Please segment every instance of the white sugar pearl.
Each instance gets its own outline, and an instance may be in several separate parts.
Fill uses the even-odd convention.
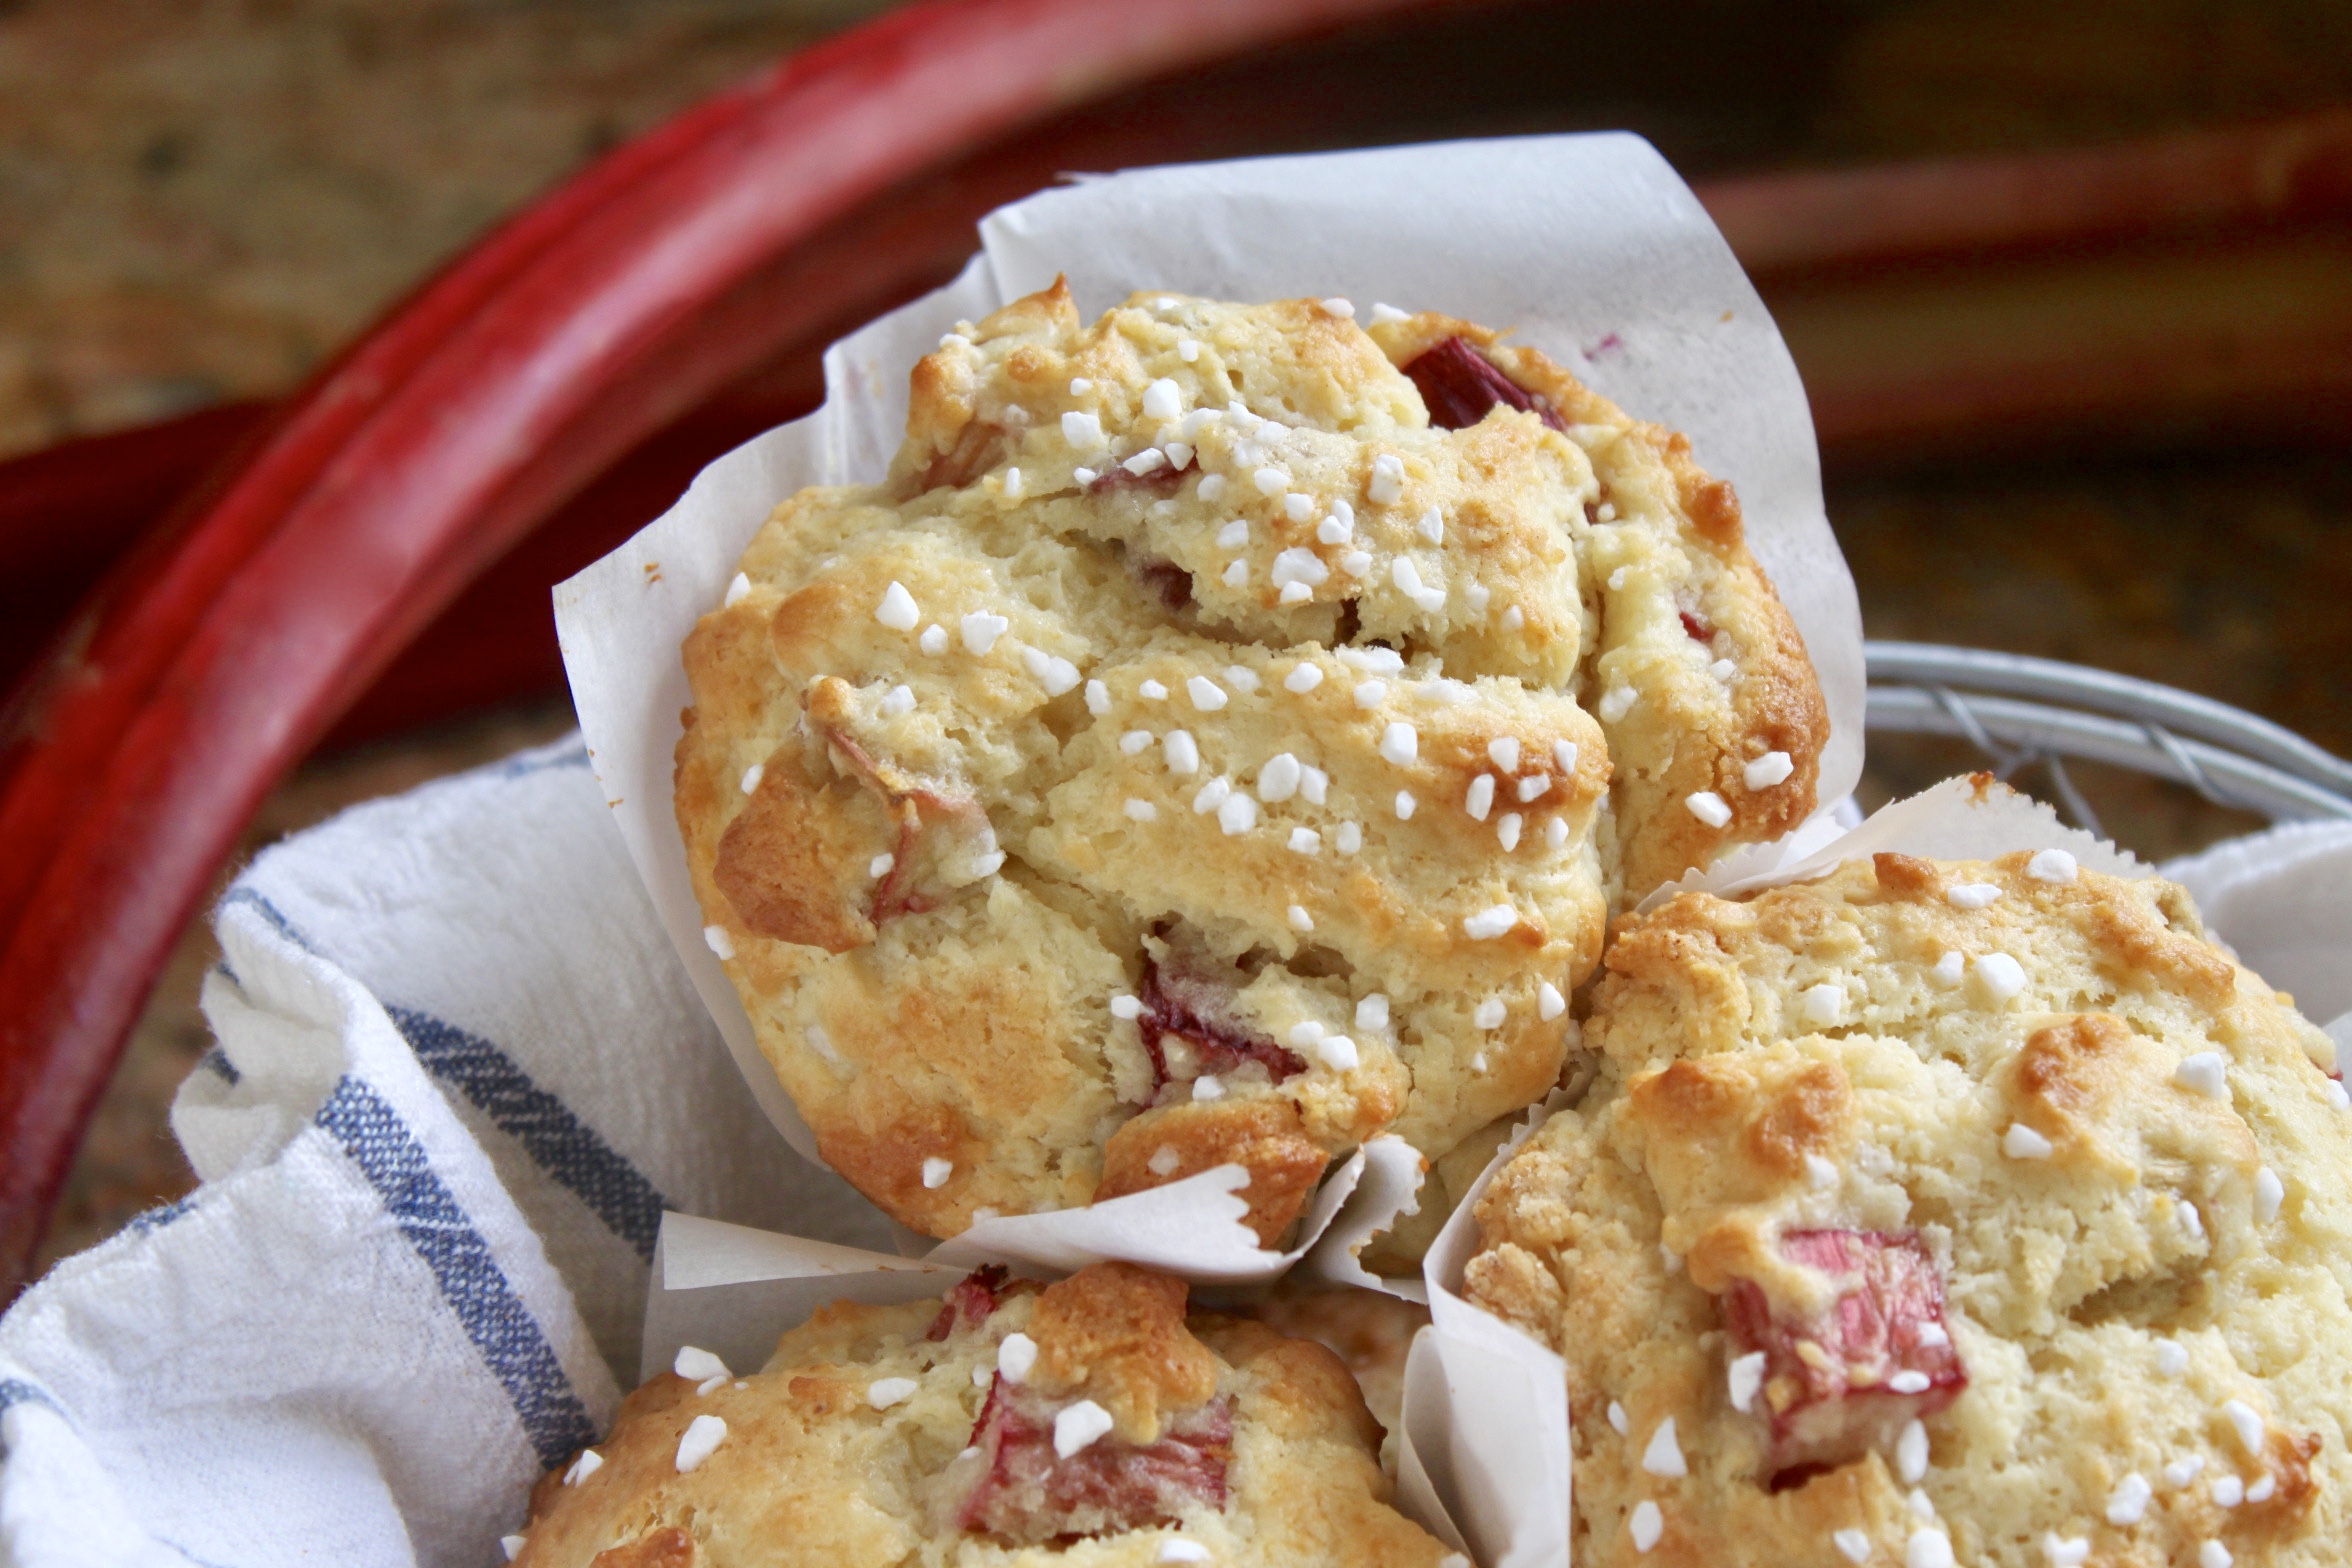
[[[1197,1542],[1180,1539],[1169,1539],[1161,1542],[1156,1555],[1156,1561],[1162,1563],[1208,1563],[1212,1556],[1209,1549]]]
[[[869,877],[879,879],[888,875],[895,865],[895,855],[890,852],[883,852],[870,859],[868,870]]]
[[[690,1473],[706,1461],[725,1440],[728,1430],[725,1421],[717,1416],[705,1414],[696,1416],[682,1434],[675,1456],[675,1468],[679,1474]]]
[[[1099,449],[1107,443],[1099,417],[1094,413],[1078,411],[1066,411],[1060,417],[1060,428],[1064,439],[1073,449],[1084,452]]]
[[[2155,1341],[2154,1348],[2156,1365],[2159,1373],[2169,1378],[2177,1378],[2186,1372],[2190,1363],[2188,1352],[2178,1341],[2167,1338]]]
[[[1684,803],[1690,814],[1711,828],[1720,828],[1728,824],[1732,817],[1732,812],[1720,795],[1712,791],[1699,791],[1686,796]]]
[[[952,1175],[953,1163],[943,1157],[928,1157],[922,1162],[921,1177],[924,1188],[935,1190],[945,1185]]]
[[[1408,313],[1391,305],[1376,302],[1372,307],[1371,318],[1374,323],[1379,324],[1393,323],[1409,319]]]
[[[1495,792],[1495,781],[1492,775],[1481,774],[1471,782],[1466,793],[1464,809],[1475,820],[1485,820],[1491,809]]]
[[[1498,822],[1498,839],[1502,850],[1506,853],[1514,852],[1520,840],[1523,824],[1522,816],[1515,812],[1505,814]]]
[[[1539,984],[1538,997],[1538,1011],[1540,1020],[1550,1021],[1562,1015],[1566,1008],[1565,998],[1555,985],[1547,981]]]
[[[916,1379],[905,1377],[892,1377],[877,1380],[869,1384],[867,1395],[869,1405],[875,1410],[886,1410],[905,1401],[918,1391],[920,1385]]]
[[[1517,799],[1522,803],[1531,802],[1547,792],[1551,784],[1550,776],[1543,774],[1534,774],[1521,778],[1518,782],[1516,790]]]
[[[1787,752],[1775,750],[1746,763],[1743,769],[1743,782],[1751,792],[1778,785],[1792,776],[1794,769],[1793,760]]]
[[[1616,723],[1624,719],[1636,702],[1638,694],[1630,687],[1620,686],[1607,691],[1597,703],[1597,715],[1605,723]]]
[[[1226,566],[1220,575],[1223,583],[1229,588],[1240,589],[1246,587],[1249,579],[1249,563],[1241,559],[1235,559]]]
[[[1181,1167],[1182,1160],[1177,1150],[1172,1145],[1161,1145],[1147,1161],[1147,1167],[1153,1174],[1165,1178]]]
[[[1132,756],[1137,755],[1151,746],[1155,738],[1149,730],[1135,729],[1123,733],[1118,742],[1119,748],[1124,755]]]
[[[911,688],[903,683],[890,689],[877,705],[878,711],[883,717],[901,717],[914,708],[916,700]]]
[[[2036,880],[2053,884],[2071,884],[2077,880],[2079,867],[2075,856],[2062,849],[2044,849],[2034,854],[2026,866],[2026,874]]]
[[[1502,936],[1518,924],[1518,914],[1511,904],[1497,904],[1466,917],[1463,922],[1464,933],[1474,940],[1488,940]]]
[[[943,626],[933,623],[925,627],[918,640],[918,644],[924,655],[937,656],[947,653],[950,641],[949,635]]]
[[[1227,481],[1224,475],[1211,473],[1203,476],[1199,482],[1197,492],[1200,500],[1209,504],[1214,504],[1222,500],[1227,490]]]
[[[1229,551],[1244,548],[1249,540],[1249,522],[1245,519],[1237,518],[1224,523],[1215,537],[1215,542],[1218,547]]]
[[[984,656],[992,650],[997,640],[1009,627],[1009,619],[1001,615],[984,612],[966,613],[960,620],[960,634],[966,650],[973,655]]]
[[[594,1475],[604,1464],[603,1456],[593,1449],[584,1449],[576,1457],[573,1463],[566,1472],[563,1483],[567,1487],[577,1485]]]
[[[1309,803],[1318,806],[1326,804],[1328,791],[1329,778],[1325,770],[1306,764],[1302,769],[1300,788],[1300,796]]]
[[[1734,1409],[1743,1413],[1751,1411],[1756,1395],[1761,1391],[1767,1363],[1767,1353],[1759,1350],[1736,1357],[1727,1366],[1728,1397]]]
[[[2259,1222],[2268,1223],[2276,1218],[2283,1203],[2284,1193],[2283,1183],[2273,1170],[2266,1166],[2258,1170],[2255,1181],[2255,1213]]]
[[[1354,1013],[1355,1027],[1360,1030],[1380,1030],[1388,1027],[1390,1017],[1389,1002],[1384,993],[1372,993],[1358,1000]]]
[[[1293,492],[1282,496],[1283,511],[1287,520],[1296,523],[1305,523],[1313,517],[1315,510],[1313,498],[1303,493]]]
[[[1408,791],[1398,791],[1394,800],[1394,813],[1399,820],[1409,820],[1413,815],[1416,808],[1416,798]]]
[[[1293,667],[1282,682],[1286,690],[1296,694],[1303,694],[1313,691],[1322,683],[1324,676],[1320,667],[1311,663],[1301,662]]]
[[[1384,728],[1378,747],[1381,757],[1399,767],[1416,761],[1418,745],[1417,731],[1411,725],[1401,722],[1392,722]],[[1400,817],[1409,816],[1411,810],[1401,804],[1404,798],[1400,796]]]
[[[2087,1561],[2092,1545],[2086,1537],[2060,1538],[2053,1532],[2046,1532],[2043,1541],[2044,1554],[2053,1568],[2079,1568]]]
[[[1354,305],[1346,298],[1332,297],[1319,301],[1319,307],[1327,314],[1342,319],[1351,319],[1355,313]]]
[[[1963,977],[1965,965],[1965,958],[1958,951],[1946,951],[1929,970],[1931,978],[1939,985],[1947,988],[1957,986]]]
[[[732,960],[737,954],[729,932],[723,926],[711,925],[704,928],[703,935],[707,947],[722,961]]]
[[[504,1559],[509,1562],[513,1562],[527,1543],[527,1536],[518,1534],[500,1536],[500,1546]]]
[[[1987,907],[2002,897],[2002,889],[1997,885],[1989,883],[1962,883],[1949,887],[1945,893],[1946,902],[1954,907],[1967,910],[1979,910]]]
[[[2003,1004],[2019,995],[2025,989],[2026,979],[2021,965],[2012,957],[2003,953],[1993,953],[1977,958],[1973,965],[1974,971],[1987,996],[1997,1004]]]
[[[1174,420],[1183,414],[1181,390],[1173,379],[1159,378],[1148,384],[1142,398],[1142,410],[1146,418],[1158,421]]]
[[[1302,826],[1295,826],[1291,829],[1286,846],[1294,852],[1309,856],[1319,854],[1322,838],[1317,830]]]
[[[1841,985],[1825,982],[1808,988],[1799,995],[1799,1015],[1806,1024],[1816,1027],[1833,1027],[1844,1023],[1848,999]]]
[[[1657,1502],[1643,1499],[1634,1509],[1628,1521],[1629,1536],[1637,1552],[1646,1554],[1657,1545],[1663,1534],[1663,1518]]]
[[[1670,1478],[1686,1476],[1689,1469],[1677,1438],[1675,1418],[1669,1416],[1655,1431],[1643,1454],[1642,1469],[1650,1474]]]
[[[723,607],[732,608],[751,592],[751,584],[747,574],[739,571],[731,579],[723,598]]]
[[[2224,1543],[2217,1539],[2206,1539],[2199,1547],[2198,1568],[2231,1568],[2234,1561],[2233,1555]]]
[[[740,792],[747,796],[755,793],[764,774],[764,764],[754,764],[740,777]]]
[[[2234,1398],[2224,1401],[2222,1412],[2233,1428],[2242,1447],[2252,1456],[2259,1458],[2262,1454],[2266,1438],[2265,1424],[2261,1416],[2243,1401]]]
[[[1929,1464],[1930,1444],[1923,1422],[1914,1418],[1905,1425],[1897,1439],[1896,1450],[1898,1474],[1906,1484],[1915,1484],[1923,1478]]]
[[[1143,1015],[1144,1007],[1140,999],[1130,994],[1121,993],[1113,996],[1109,1002],[1109,1009],[1115,1017],[1127,1020],[1139,1019]]]
[[[1289,488],[1291,477],[1288,471],[1278,466],[1269,465],[1256,468],[1251,475],[1254,486],[1261,495],[1273,496],[1285,493]]]
[[[2174,1081],[2184,1088],[2209,1098],[2226,1099],[2229,1095],[2226,1061],[2217,1051],[2194,1052],[2183,1059],[2174,1072]]]
[[[1197,711],[1212,712],[1224,709],[1229,700],[1225,691],[1207,677],[1195,675],[1186,680],[1186,693]]]
[[[2141,1521],[2152,1495],[2152,1488],[2142,1476],[2135,1472],[2125,1476],[2110,1495],[2105,1510],[2105,1517],[2110,1524],[2119,1527],[2134,1525]]]
[[[1292,904],[1287,908],[1287,922],[1293,930],[1302,934],[1311,933],[1314,929],[1314,922],[1309,912],[1302,905]]]
[[[1060,1458],[1070,1458],[1110,1432],[1114,1424],[1113,1419],[1105,1408],[1091,1399],[1084,1399],[1058,1412],[1053,1423],[1055,1451]]]
[[[1169,772],[1187,775],[1198,772],[1200,760],[1197,744],[1187,731],[1177,730],[1169,733],[1162,741],[1164,759]]]
[[[722,1359],[712,1352],[691,1345],[682,1347],[676,1352],[673,1363],[673,1373],[684,1380],[700,1384],[714,1378],[725,1379],[732,1375]]]
[[[1024,1382],[1033,1368],[1039,1351],[1036,1343],[1026,1334],[1016,1331],[1007,1335],[998,1347],[997,1370],[1007,1381],[1018,1384]]]
[[[1353,1041],[1345,1036],[1326,1036],[1316,1043],[1314,1049],[1325,1065],[1336,1071],[1353,1071],[1359,1066],[1359,1053]]]
[[[1391,454],[1382,454],[1375,457],[1366,493],[1372,503],[1384,505],[1393,504],[1401,498],[1404,471],[1401,459]]]
[[[1490,1031],[1500,1028],[1507,1018],[1507,1006],[1498,998],[1490,998],[1480,1003],[1474,1010],[1473,1023],[1482,1030]]]
[[[1836,1550],[1850,1562],[1860,1565],[1868,1560],[1872,1549],[1870,1537],[1862,1530],[1854,1528],[1842,1528],[1832,1532],[1832,1543]]]
[[[1358,708],[1366,710],[1377,708],[1386,698],[1388,687],[1385,682],[1377,679],[1367,679],[1357,684],[1352,692],[1353,701]]]
[[[1298,782],[1304,774],[1297,757],[1291,757],[1288,752],[1275,752],[1258,771],[1258,798],[1267,804],[1276,804],[1298,794]]]
[[[2013,1123],[2005,1132],[2002,1143],[2003,1152],[2009,1158],[2023,1160],[2046,1160],[2053,1154],[2053,1145],[2047,1137],[2023,1123]]]
[[[873,616],[880,623],[894,630],[909,631],[916,627],[920,619],[920,613],[915,600],[902,584],[894,580],[888,586]]]
[[[1226,836],[1238,836],[1255,827],[1259,814],[1257,803],[1247,794],[1236,791],[1218,805],[1217,814],[1221,829]]]
[[[1906,1568],[1955,1568],[1955,1557],[1948,1537],[1941,1529],[1921,1528],[1913,1533],[1906,1542],[1905,1559]]]
[[[1556,766],[1563,775],[1572,775],[1576,773],[1581,750],[1575,742],[1564,740],[1554,741],[1553,756]]]

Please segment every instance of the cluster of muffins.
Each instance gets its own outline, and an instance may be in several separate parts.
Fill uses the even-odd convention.
[[[989,1216],[1061,1210],[1240,1164],[1252,1228],[1281,1243],[1331,1162],[1377,1135],[1402,1136],[1428,1164],[1421,1205],[1366,1261],[1408,1271],[1531,1104],[1574,1090],[1478,1192],[1464,1294],[1562,1356],[1572,1419],[1573,1552],[1595,1568],[2318,1566],[2352,1550],[2352,1201],[2337,1183],[2351,1130],[2329,1040],[2205,935],[2178,888],[2090,873],[2060,850],[1959,864],[1886,854],[1740,899],[1688,892],[1634,915],[1645,894],[1810,816],[1828,720],[1801,639],[1743,542],[1737,502],[1674,435],[1631,419],[1542,356],[1461,320],[1309,299],[1253,307],[1141,294],[1086,326],[1059,285],[948,335],[914,370],[907,440],[883,485],[802,491],[775,512],[684,649],[694,699],[677,752],[676,811],[709,940],[826,1160],[905,1226],[946,1238]],[[827,1309],[742,1378],[695,1351],[631,1397],[609,1439],[546,1479],[510,1556],[565,1568],[722,1568],[741,1563],[1465,1564],[1391,1506],[1381,1447],[1414,1319],[1371,1295],[1277,1298],[1244,1319],[1189,1312],[1182,1282],[1112,1263],[1045,1285],[982,1269],[936,1303]]]

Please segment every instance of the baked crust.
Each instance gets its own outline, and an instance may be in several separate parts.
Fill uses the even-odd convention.
[[[1445,1549],[1388,1505],[1389,1489],[1373,1454],[1380,1436],[1344,1366],[1323,1346],[1283,1338],[1260,1325],[1186,1312],[1183,1283],[1126,1265],[1105,1263],[1038,1291],[979,1274],[945,1300],[885,1308],[836,1303],[784,1337],[766,1368],[709,1388],[663,1373],[627,1399],[592,1473],[567,1483],[568,1464],[539,1486],[518,1562],[529,1568],[897,1568],[901,1565],[1067,1564],[1072,1568],[1156,1564],[1169,1541],[1193,1542],[1222,1565],[1436,1568]],[[1060,1536],[1052,1516],[1035,1522],[1034,1541],[1005,1537],[1006,1512],[974,1510],[974,1500],[994,1481],[973,1449],[994,1408],[1013,1398],[1035,1401],[1045,1420],[1090,1398],[1117,1422],[1064,1460],[1116,1485],[1155,1469],[1163,1480],[1181,1434],[1221,1422],[1215,1463],[1158,1494],[1148,1521]],[[697,1416],[724,1421],[725,1435],[689,1473],[678,1471],[680,1445]],[[1035,1345],[1034,1363],[1017,1379],[1003,1347],[1017,1333]]]
[[[1252,1169],[1251,1224],[1271,1240],[1292,1224],[1322,1164],[1387,1131],[1438,1160],[1559,1081],[1572,1032],[1558,1000],[1592,973],[1610,908],[1736,844],[1774,836],[1809,812],[1825,724],[1803,648],[1739,538],[1736,502],[1667,434],[1634,423],[1545,360],[1471,325],[1428,315],[1362,328],[1309,300],[1242,306],[1140,295],[1087,328],[1059,285],[946,338],[913,372],[907,440],[882,486],[804,491],[780,507],[745,552],[738,587],[684,645],[694,704],[677,751],[677,814],[696,891],[764,1051],[833,1165],[903,1224],[940,1236],[984,1213],[1040,1212],[1175,1178],[1215,1149]],[[1417,380],[1429,341],[1471,357],[1511,395],[1457,429],[1434,427]],[[1779,750],[1787,773],[1750,790],[1746,763]]]
[[[1699,1565],[1903,1562],[1918,1532],[1943,1533],[1960,1563],[2048,1568],[2047,1536],[2103,1565],[2191,1564],[2216,1539],[2240,1567],[2335,1563],[2347,1525],[2352,1405],[2352,1200],[2342,1179],[2352,1147],[2329,1039],[2205,937],[2185,893],[2159,880],[2125,881],[2020,854],[1972,864],[1885,855],[1739,901],[1685,894],[1628,923],[1610,950],[1585,1033],[1601,1064],[1593,1091],[1543,1126],[1480,1199],[1481,1248],[1466,1270],[1471,1297],[1562,1351],[1572,1399],[1579,1563]],[[1684,1476],[1644,1468],[1659,1426],[1671,1418]],[[1630,1525],[1640,1504],[1658,1508],[1656,1544],[1640,1552]]]

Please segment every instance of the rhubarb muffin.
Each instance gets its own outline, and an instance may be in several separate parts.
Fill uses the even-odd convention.
[[[1886,854],[1740,901],[1685,894],[1630,923],[1610,949],[1586,1032],[1601,1069],[1585,1100],[1548,1120],[1478,1200],[1482,1246],[1465,1271],[1471,1298],[1558,1349],[1568,1364],[1579,1563],[1774,1568],[1880,1563],[1910,1568],[2337,1564],[2352,1522],[2352,1126],[2329,1039],[2204,935],[2187,895],[2169,883],[2089,874],[2061,851],[1957,864]]]
[[[890,1307],[837,1304],[785,1336],[765,1369],[738,1378],[707,1353],[690,1350],[626,1401],[610,1435],[540,1483],[525,1534],[507,1540],[509,1556],[530,1568],[882,1568],[1201,1563],[1272,1568],[1439,1568],[1445,1548],[1393,1508],[1373,1450],[1379,1434],[1346,1370],[1330,1351],[1249,1322],[1187,1313],[1184,1284],[1128,1265],[1103,1263],[1043,1289],[984,1268],[937,1301]]]
[[[1592,971],[1610,910],[1735,845],[1776,836],[1808,815],[1827,721],[1800,639],[1742,541],[1738,504],[1673,435],[1633,421],[1542,357],[1464,322],[1383,310],[1367,329],[1343,300],[1241,306],[1142,294],[1086,327],[1059,285],[949,335],[913,371],[907,439],[884,484],[803,491],[775,511],[683,651],[694,699],[677,752],[676,809],[707,934],[825,1159],[903,1224],[944,1237],[984,1214],[1051,1211],[1240,1162],[1260,1235],[1278,1238],[1331,1158],[1389,1132],[1436,1160],[1555,1082],[1571,1035],[1564,996]]]

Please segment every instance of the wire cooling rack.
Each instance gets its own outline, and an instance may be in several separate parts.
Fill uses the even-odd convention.
[[[2065,768],[2070,757],[2114,765],[2186,784],[2211,801],[2266,816],[2277,822],[2352,818],[2352,765],[2286,729],[2231,706],[2160,684],[2054,660],[1934,644],[1866,642],[1868,728],[1878,732],[1934,734],[1964,738],[1992,757],[2002,778],[2038,762],[2046,768],[2060,804],[2079,824],[2099,832],[2098,819]]]

